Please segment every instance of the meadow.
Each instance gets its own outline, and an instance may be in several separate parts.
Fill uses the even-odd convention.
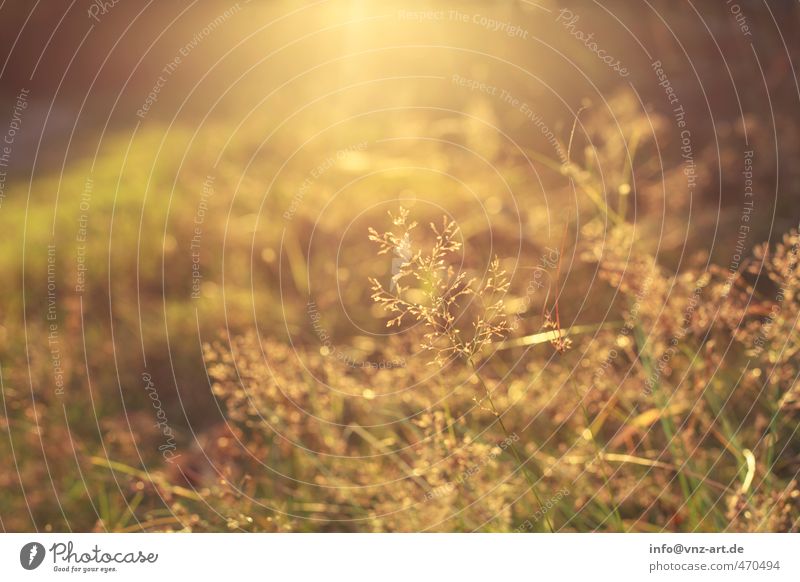
[[[332,2],[214,2],[144,9],[121,2],[89,11],[33,8],[20,1],[0,8],[4,28],[20,32],[18,44],[5,40],[0,135],[12,136],[0,185],[0,385],[0,524],[4,531],[509,532],[779,532],[800,530],[800,396],[798,156],[795,5],[741,2],[739,17],[724,6],[676,7],[671,3],[452,2]]]

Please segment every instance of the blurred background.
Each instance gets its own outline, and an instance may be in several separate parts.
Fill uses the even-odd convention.
[[[745,312],[759,323],[783,288],[782,316],[768,340],[796,342],[795,297],[782,279],[745,275],[756,245],[777,243],[798,224],[797,2],[729,2],[327,1],[27,2],[8,0],[0,5],[0,128],[4,141],[0,203],[0,366],[3,394],[0,487],[0,518],[4,531],[275,530],[328,531],[515,530],[538,510],[511,455],[491,453],[504,436],[492,415],[473,402],[470,375],[457,367],[441,374],[418,349],[413,330],[386,330],[387,315],[372,300],[368,276],[389,283],[393,257],[378,256],[366,232],[391,228],[388,212],[404,206],[421,225],[414,244],[425,242],[428,222],[456,221],[462,244],[455,265],[483,280],[495,255],[512,279],[506,309],[519,320],[512,339],[536,335],[557,296],[562,327],[591,330],[562,355],[547,345],[501,350],[486,373],[526,454],[541,466],[546,500],[563,489],[551,518],[561,530],[648,530],[791,529],[798,524],[796,411],[784,417],[794,377],[769,378],[794,348],[753,355],[755,331],[742,338]],[[644,338],[678,333],[661,318],[686,319],[685,304],[713,264],[724,283],[736,279],[746,297],[702,295],[703,315],[663,373],[664,400],[642,407],[635,403],[649,374]],[[631,311],[644,313],[634,341],[618,334]],[[454,482],[462,492],[430,501],[424,493]],[[601,381],[595,372],[611,350],[624,351]],[[643,287],[644,265],[656,265],[658,285]],[[472,466],[489,467],[461,486],[461,475]],[[532,273],[543,272],[547,287],[531,292]],[[378,361],[403,362],[397,369],[375,369]],[[780,520],[764,508],[778,504]],[[612,254],[619,271],[603,264]]]

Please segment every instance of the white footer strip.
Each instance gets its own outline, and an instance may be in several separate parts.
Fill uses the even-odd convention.
[[[545,580],[612,579],[616,581],[667,580],[800,580],[800,534],[352,534],[4,534],[0,535],[0,580],[169,580],[170,576],[198,575],[203,580],[234,576],[270,580],[357,581],[413,581],[446,580],[492,582],[503,580]]]

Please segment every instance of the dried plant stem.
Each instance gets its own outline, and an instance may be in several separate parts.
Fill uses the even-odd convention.
[[[511,450],[516,460],[518,465],[526,479],[537,503],[541,508],[546,525],[551,534],[555,532],[551,519],[547,514],[536,488],[536,484],[526,464],[522,459],[504,422],[492,399],[491,392],[481,376],[472,359],[468,359],[469,364],[485,392],[492,411],[497,418],[498,422],[505,434]]]

